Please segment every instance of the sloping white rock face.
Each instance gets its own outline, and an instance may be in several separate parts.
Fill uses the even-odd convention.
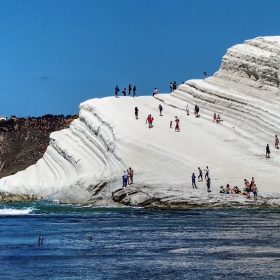
[[[112,97],[88,100],[80,105],[79,119],[72,122],[70,128],[51,134],[49,146],[43,158],[34,165],[21,172],[0,180],[0,192],[14,194],[56,199],[63,203],[88,203],[97,205],[119,203],[134,205],[173,207],[180,205],[236,205],[259,204],[280,205],[280,191],[278,187],[280,179],[280,152],[274,148],[274,135],[279,134],[280,122],[279,81],[280,37],[260,37],[229,48],[223,59],[219,71],[204,80],[190,80],[181,85],[172,94],[158,94],[155,98],[151,97]],[[256,179],[260,196],[258,202],[247,200],[243,195],[219,195],[219,186],[228,183],[232,186],[237,185],[243,189],[243,178],[250,179],[253,175]],[[212,182],[212,194],[207,194],[205,182],[197,183],[198,191],[191,188],[191,173],[196,172],[199,165],[203,170],[207,164],[210,168],[210,175]],[[134,184],[122,191],[121,175],[130,165],[135,171]],[[145,121],[148,114],[152,114],[155,119],[153,128],[149,129]],[[223,121],[219,125],[212,122],[212,116],[214,112],[221,115]],[[179,116],[181,132],[174,132],[174,117]],[[265,145],[270,144],[272,153],[270,159],[265,159]],[[195,118],[192,111],[195,104],[199,105],[201,117]],[[134,109],[137,105],[139,112],[139,120],[134,119]],[[191,107],[191,115],[187,116],[184,109],[187,104]],[[158,107],[160,102],[163,106],[163,116],[159,116]],[[173,128],[170,128],[170,121],[173,121]]]

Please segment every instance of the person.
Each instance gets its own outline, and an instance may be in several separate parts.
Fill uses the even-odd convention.
[[[133,97],[137,96],[136,95],[136,89],[137,91],[136,86],[134,86],[133,89]]]
[[[214,113],[213,118],[213,123],[216,122],[217,117],[216,114],[217,113]]]
[[[266,149],[266,158],[270,158],[270,151],[269,144],[267,144]]]
[[[192,186],[193,188],[197,188],[195,178],[196,180],[196,177],[194,173],[193,172],[191,177],[192,179]]]
[[[130,167],[129,166],[130,176],[130,184],[133,184],[133,180],[134,170]]]
[[[204,80],[207,76],[207,72],[205,70],[203,73],[204,78],[203,78]]]
[[[124,90],[122,92],[125,97],[126,95],[126,88],[124,88]]]
[[[154,119],[153,118],[151,115],[152,114],[149,114],[146,120],[146,124],[148,121],[149,127],[150,128],[154,127],[153,126],[152,123]]]
[[[179,117],[178,119],[176,115],[175,118],[175,132],[180,132],[179,123],[180,119],[179,121]]]
[[[131,170],[127,169],[127,175],[128,173],[127,181],[128,186],[130,183],[130,171]]]
[[[221,123],[220,122],[220,115],[218,114],[216,121],[217,124]]]
[[[251,190],[254,185],[255,183],[255,181],[254,177],[252,177],[250,185]]]
[[[118,86],[119,85],[116,85],[115,90],[115,97],[118,97],[118,93],[120,90]]]
[[[170,92],[172,92],[173,88],[173,83],[171,81],[169,86],[170,88]]]
[[[123,188],[127,187],[128,174],[125,170],[122,176],[123,182]]]
[[[198,105],[195,105],[195,111],[194,109],[195,117],[199,117],[199,109]]]
[[[211,192],[210,188],[211,182],[210,178],[208,176],[206,183],[207,188],[207,192]]]
[[[275,137],[275,148],[278,149],[279,149],[279,140],[276,134]]]
[[[159,104],[159,105],[158,109],[159,107],[160,116],[162,116],[162,112],[163,108],[161,104]]]
[[[186,110],[188,116],[189,114],[189,107],[187,103]]]
[[[205,174],[205,180],[207,176],[208,179],[209,177],[209,169],[207,165],[205,170],[204,168]]]
[[[135,118],[138,119],[138,111],[139,111],[137,106],[136,108],[135,106]]]
[[[153,98],[155,94],[158,94],[158,89],[156,87],[153,93]]]
[[[129,91],[128,93],[129,97],[132,89],[132,85],[130,84],[129,83],[128,90]]]
[[[200,177],[202,182],[203,180],[203,173],[201,169],[200,168],[199,166],[198,169],[199,173],[198,177],[198,181]]]
[[[172,121],[170,121],[170,128],[172,128]]]
[[[250,198],[251,186],[248,180],[246,179],[244,179],[245,189],[244,190],[246,193],[247,198],[249,199]]]
[[[228,194],[233,194],[233,190],[231,189],[229,183],[228,185],[227,183],[226,188]]]
[[[227,193],[226,189],[222,186],[224,185],[220,185],[220,193]]]
[[[175,80],[173,83],[173,91],[176,90],[177,86],[177,84]]]
[[[254,200],[257,200],[257,196],[258,190],[256,185],[255,183],[252,189],[252,191],[254,195]]]

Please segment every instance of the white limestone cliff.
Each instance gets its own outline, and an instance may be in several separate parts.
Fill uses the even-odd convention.
[[[155,97],[110,97],[88,100],[80,105],[79,119],[73,121],[68,129],[52,133],[49,146],[43,158],[25,170],[0,180],[0,192],[3,202],[5,197],[16,196],[19,201],[21,196],[56,199],[63,203],[86,203],[96,205],[110,205],[116,203],[154,207],[178,207],[192,205],[280,205],[280,191],[278,187],[279,182],[280,152],[274,148],[274,135],[279,134],[280,122],[279,79],[280,37],[259,37],[228,49],[218,72],[204,80],[188,80],[171,94],[159,94]],[[243,178],[250,179],[253,175],[256,180],[260,193],[258,203],[248,199],[241,195],[219,195],[219,186],[227,184],[243,187]],[[191,173],[196,172],[199,165],[203,170],[207,164],[210,169],[210,175],[212,182],[212,193],[207,194],[205,183],[197,183],[198,191],[191,188]],[[122,190],[121,174],[130,166],[135,170],[134,184]],[[179,116],[181,132],[175,132],[169,125],[175,116]],[[154,127],[150,130],[145,122],[148,113],[154,116]],[[214,112],[221,115],[223,121],[220,125],[212,123],[212,116]],[[196,119],[192,112],[195,104],[199,105],[201,117]],[[272,152],[270,160],[265,158],[265,147],[268,142]],[[134,119],[134,109],[137,105],[139,112],[139,120]],[[163,105],[163,116],[159,116],[158,109],[159,102]],[[184,108],[188,104],[191,109],[191,115],[187,116]]]

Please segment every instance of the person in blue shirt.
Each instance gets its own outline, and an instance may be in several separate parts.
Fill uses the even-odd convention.
[[[191,177],[192,179],[192,186],[193,188],[197,188],[195,178],[196,180],[196,177],[194,173],[193,173]]]
[[[123,182],[123,186],[124,188],[127,187],[128,174],[125,170],[122,176]]]
[[[116,85],[115,90],[115,97],[118,97],[118,93],[120,90],[118,86],[119,85]]]

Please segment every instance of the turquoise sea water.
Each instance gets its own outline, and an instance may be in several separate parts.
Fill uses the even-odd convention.
[[[279,229],[280,223],[280,209],[195,209],[183,211],[172,211],[150,210],[131,208],[95,208],[67,205],[59,205],[53,202],[44,202],[21,204],[0,204],[0,279],[279,279],[280,245]],[[39,235],[45,238],[42,246],[37,246]],[[94,237],[91,242],[90,236]]]

